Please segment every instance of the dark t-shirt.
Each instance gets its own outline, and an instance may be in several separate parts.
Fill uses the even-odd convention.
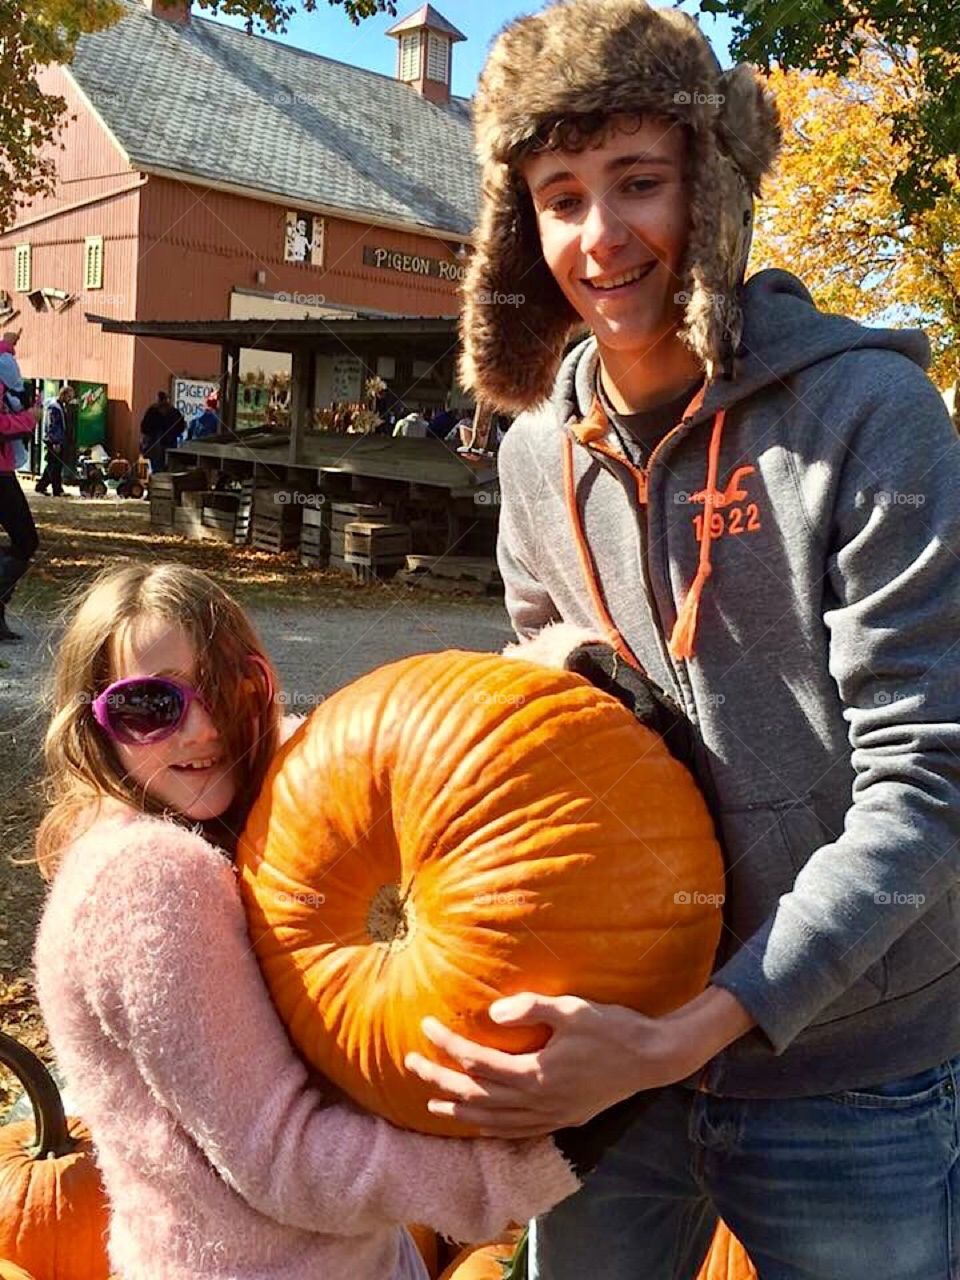
[[[683,414],[702,383],[702,379],[698,379],[674,399],[652,409],[623,415],[614,410],[606,394],[598,370],[596,382],[597,393],[608,417],[617,433],[622,445],[635,465],[645,466],[659,441],[680,422]]]

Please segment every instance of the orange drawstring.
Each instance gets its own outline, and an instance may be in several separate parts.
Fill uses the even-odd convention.
[[[564,432],[564,475],[566,502],[572,520],[577,550],[585,580],[588,586],[595,611],[610,644],[621,657],[633,668],[642,671],[642,666],[625,642],[610,615],[598,583],[595,568],[579,515],[579,507],[576,496],[572,440],[569,432]]]
[[[597,397],[587,417],[581,423],[572,423],[564,434],[564,471],[566,503],[573,527],[578,555],[595,611],[612,646],[628,664],[639,670],[643,669],[616,627],[608,610],[597,579],[596,570],[582,524],[576,494],[571,431],[582,444],[597,444],[606,431],[606,416]],[[726,410],[720,409],[715,415],[709,448],[707,477],[697,573],[681,607],[669,641],[669,653],[676,659],[687,659],[694,656],[699,607],[703,589],[711,573],[712,520],[718,495],[717,486],[720,450]],[[680,425],[700,408],[705,394],[704,386],[697,393],[684,415]],[[635,468],[626,460],[630,470],[636,474]]]
[[[712,540],[712,517],[717,496],[717,484],[720,448],[726,411],[720,408],[715,417],[709,448],[708,469],[700,543],[698,569],[694,580],[679,611],[669,642],[669,653],[676,659],[689,659],[695,655],[695,639],[700,601],[703,589],[712,572],[711,555]]]

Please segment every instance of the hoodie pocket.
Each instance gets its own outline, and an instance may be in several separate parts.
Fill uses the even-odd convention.
[[[730,934],[724,960],[750,937],[777,908],[780,897],[791,892],[798,873],[817,850],[837,838],[816,808],[814,797],[807,795],[722,810],[720,819],[727,859],[727,904],[726,921]],[[882,957],[821,1014],[815,1025],[864,1010],[879,1003],[886,990],[886,961]]]

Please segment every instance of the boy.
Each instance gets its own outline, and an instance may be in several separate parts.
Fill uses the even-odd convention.
[[[522,637],[558,620],[603,633],[621,660],[643,669],[680,704],[697,731],[700,779],[711,795],[727,858],[726,930],[710,987],[695,1001],[662,1020],[575,999],[519,995],[493,1006],[499,1021],[549,1024],[554,1034],[543,1052],[511,1059],[428,1023],[432,1040],[466,1069],[458,1072],[416,1059],[410,1065],[438,1088],[432,1107],[505,1137],[582,1123],[616,1101],[643,1090],[638,1118],[582,1191],[533,1226],[533,1269],[538,1280],[693,1278],[719,1212],[745,1244],[763,1280],[938,1280],[960,1274],[960,1143],[955,1082],[960,1056],[960,446],[940,396],[923,373],[930,351],[921,333],[872,329],[818,311],[802,283],[784,271],[764,271],[743,284],[759,182],[772,170],[780,139],[775,107],[747,66],[723,73],[698,27],[687,15],[634,0],[569,0],[508,26],[492,50],[474,105],[484,193],[476,253],[465,286],[463,383],[480,399],[521,414],[500,450],[500,561],[512,623]],[[563,358],[577,327],[590,335]]]

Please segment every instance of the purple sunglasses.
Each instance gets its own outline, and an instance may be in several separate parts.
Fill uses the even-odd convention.
[[[183,723],[193,701],[198,701],[206,708],[202,695],[192,686],[167,676],[136,676],[122,679],[109,685],[92,703],[94,719],[112,740],[128,745],[151,745],[162,741],[176,733]],[[268,667],[259,655],[249,655],[249,661],[257,666],[266,679],[270,701],[274,693],[273,681]]]

